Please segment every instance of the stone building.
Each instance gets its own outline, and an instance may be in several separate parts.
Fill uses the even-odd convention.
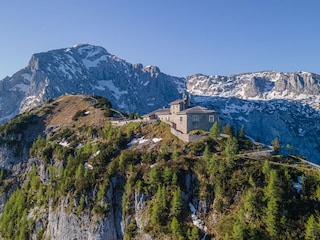
[[[169,104],[171,108],[165,108],[154,111],[143,116],[144,120],[158,120],[168,122],[174,129],[186,134],[193,130],[199,129],[209,131],[212,126],[214,122],[219,122],[219,116],[217,112],[213,110],[210,110],[204,107],[198,106],[191,106],[190,102],[188,97],[184,97],[184,99],[174,101]]]

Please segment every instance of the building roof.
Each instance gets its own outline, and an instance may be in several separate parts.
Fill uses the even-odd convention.
[[[163,109],[159,109],[152,112],[148,113],[142,116],[144,117],[148,117],[154,115],[166,115],[170,114],[170,109],[168,108],[161,108]]]
[[[179,115],[192,114],[196,114],[213,113],[217,111],[207,109],[207,108],[199,106],[197,106],[189,108],[177,113]]]
[[[184,102],[186,100],[179,99],[174,101],[170,103],[168,104],[170,105],[174,105],[179,104]]]

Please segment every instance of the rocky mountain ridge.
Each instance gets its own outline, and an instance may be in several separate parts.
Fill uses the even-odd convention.
[[[285,73],[270,71],[251,73],[227,76],[207,76],[199,74],[187,77],[187,88],[189,92],[193,94],[196,102],[218,111],[226,121],[230,122],[236,129],[240,129],[243,124],[251,137],[269,144],[276,137],[280,139],[283,149],[288,145],[293,146],[296,153],[307,157],[309,161],[319,163],[320,141],[319,135],[320,131],[320,124],[319,126],[320,114],[319,108],[320,102],[320,75],[305,72]]]
[[[279,99],[291,101],[298,101],[304,104],[308,104],[315,108],[319,108],[320,104],[320,75],[307,72],[285,72],[263,71],[261,72],[241,74],[225,76],[208,76],[201,74],[192,75],[186,78],[187,87],[188,91],[194,95],[209,96],[216,96],[229,98],[234,97],[241,99],[252,100],[272,100]]]
[[[261,144],[254,143],[242,136],[237,138],[232,137],[212,136],[194,143],[184,143],[170,133],[170,125],[160,122],[133,121],[121,126],[112,126],[105,114],[109,111],[101,105],[109,106],[109,102],[100,97],[87,95],[65,95],[38,107],[19,115],[0,127],[0,239],[89,239],[93,240],[112,239],[220,239],[233,238],[274,239],[277,234],[284,239],[304,239],[314,226],[305,224],[313,217],[317,219],[320,206],[320,188],[319,169],[300,161],[296,156],[259,156],[252,154],[262,150]],[[78,115],[79,111],[87,113]]]
[[[108,98],[113,104],[115,108],[121,109],[127,111],[139,112],[144,113],[164,106],[173,99],[180,97],[179,91],[185,88],[184,79],[170,76],[163,73],[156,66],[144,66],[141,64],[131,64],[115,56],[108,53],[104,48],[85,44],[78,44],[71,48],[54,50],[42,53],[34,54],[31,58],[27,67],[19,71],[11,77],[7,77],[0,82],[0,93],[1,97],[0,102],[0,121],[3,122],[8,120],[20,112],[22,112],[44,103],[48,99],[57,97],[66,93],[72,93],[79,94],[84,93],[103,96]]]
[[[296,72],[292,73],[269,71],[222,76],[209,76],[198,74],[186,77],[174,77],[164,74],[156,66],[144,66],[140,64],[131,64],[107,52],[104,48],[85,44],[79,44],[70,48],[60,49],[33,55],[28,66],[15,74],[0,81],[0,122],[5,122],[17,114],[40,104],[51,98],[57,97],[66,93],[85,93],[104,96],[110,100],[114,107],[129,112],[136,112],[143,114],[164,107],[170,102],[181,97],[181,92],[186,91],[192,95],[194,104],[198,104],[215,109],[221,114],[225,124],[229,122],[238,130],[242,124],[246,127],[248,136],[268,144],[277,136],[280,140],[284,150],[288,143],[294,148],[297,153],[316,163],[320,162],[319,116],[320,92],[320,75],[304,72]]]

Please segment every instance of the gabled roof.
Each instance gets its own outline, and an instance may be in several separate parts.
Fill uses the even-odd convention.
[[[217,111],[207,109],[207,108],[199,106],[197,106],[189,108],[177,113],[178,115],[193,114],[200,114],[213,113]]]
[[[170,114],[170,109],[168,108],[161,108],[163,109],[159,109],[152,112],[148,113],[142,116],[144,117],[148,117],[154,115],[166,115]]]
[[[168,104],[170,105],[174,105],[179,104],[184,102],[184,100],[180,99],[174,101],[170,103]]]

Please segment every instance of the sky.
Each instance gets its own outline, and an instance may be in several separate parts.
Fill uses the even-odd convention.
[[[12,75],[19,70],[27,66],[32,54],[57,49],[70,47],[78,43],[86,43],[103,47],[110,53],[131,63],[139,63],[158,66],[162,72],[175,76],[184,77],[198,73],[209,75],[223,75],[270,70],[287,72],[300,71],[306,71],[320,74],[320,0],[269,0],[265,1],[253,0],[170,0],[153,1],[149,0],[49,0],[31,0],[27,1],[15,0],[2,0],[0,6],[0,79]]]

